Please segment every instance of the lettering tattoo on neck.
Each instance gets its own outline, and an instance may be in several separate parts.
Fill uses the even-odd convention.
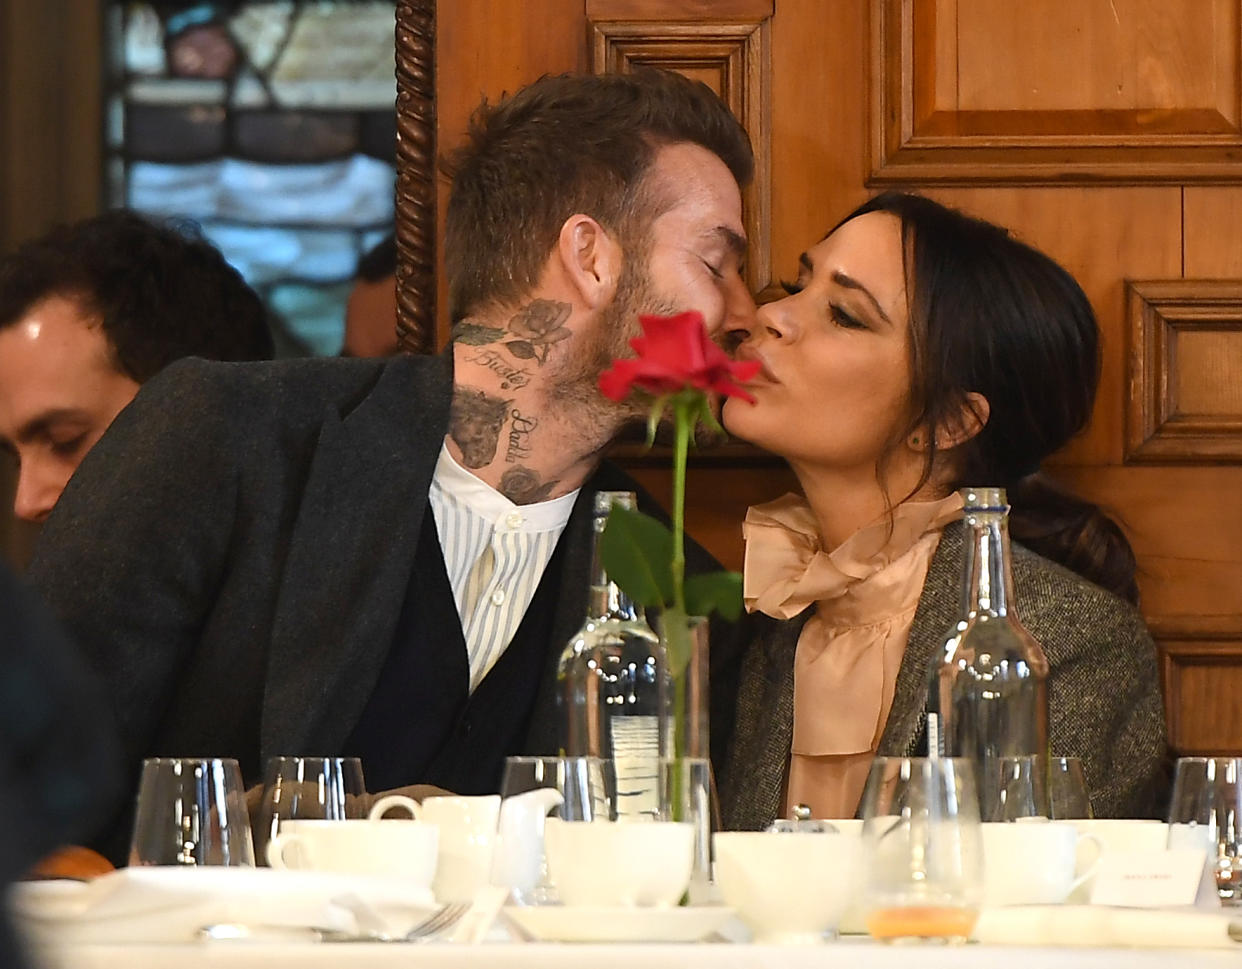
[[[505,461],[511,464],[530,457],[532,453],[530,435],[537,426],[539,422],[537,418],[522,415],[515,407],[511,412],[512,421],[508,434],[508,445]]]
[[[518,389],[529,385],[532,374],[525,368],[512,365],[504,356],[494,349],[483,349],[466,358],[467,361],[481,366],[498,375],[502,379],[501,389],[505,390]]]
[[[546,500],[558,483],[556,480],[542,483],[537,472],[522,466],[517,466],[506,471],[500,481],[499,490],[503,495],[516,504],[528,504]]]
[[[546,362],[551,346],[571,337],[572,331],[563,325],[570,315],[571,305],[567,302],[537,299],[518,310],[510,320],[506,328],[491,327],[465,320],[455,325],[452,332],[454,341],[468,346],[483,346],[499,343],[514,357],[520,360],[533,360],[541,366]]]
[[[479,389],[467,387],[455,388],[451,410],[449,434],[462,453],[462,462],[467,468],[475,469],[487,466],[494,460],[501,431],[512,401],[489,395]]]

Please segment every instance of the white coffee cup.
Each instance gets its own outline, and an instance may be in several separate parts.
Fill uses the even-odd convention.
[[[570,906],[665,907],[676,905],[689,885],[693,864],[694,826],[686,822],[644,821],[567,821],[550,817],[545,824],[545,851],[550,878],[561,901]]]
[[[419,809],[422,822],[434,825],[439,829],[439,859],[433,889],[437,901],[443,903],[472,901],[476,892],[488,884],[496,841],[501,798],[497,795],[479,796],[440,796],[424,798]]]
[[[1078,819],[1071,822],[1081,834],[1091,834],[1098,842],[1098,848],[1086,840],[1080,840],[1077,853],[1076,876],[1087,876],[1083,883],[1072,891],[1067,901],[1076,904],[1089,902],[1097,860],[1103,856],[1136,852],[1157,852],[1165,849],[1168,836],[1168,825],[1161,821],[1145,819],[1110,819]]]
[[[858,889],[861,860],[861,841],[857,830],[833,832],[719,832],[714,835],[716,882],[726,904],[735,909],[752,930],[756,943],[813,944],[823,941],[827,933],[835,932]]]
[[[397,794],[391,794],[380,798],[373,803],[368,815],[371,820],[378,820],[384,818],[391,809],[398,809],[408,812],[410,819],[421,820],[422,810],[418,801],[405,795]]]
[[[989,822],[982,825],[985,866],[983,902],[985,906],[1063,903],[1075,889],[1084,884],[1094,873],[1101,852],[1100,841],[1092,834],[1079,832],[1074,822],[1031,819],[1017,822]],[[1079,845],[1088,842],[1094,850],[1094,856],[1086,870],[1078,872]]]
[[[366,819],[320,820],[284,820],[277,835],[267,843],[266,858],[271,867],[400,877],[411,884],[426,888],[431,886],[436,869],[438,850],[438,831],[434,826],[406,820],[372,820]]]

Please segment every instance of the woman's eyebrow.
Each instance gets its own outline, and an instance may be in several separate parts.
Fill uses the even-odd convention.
[[[842,271],[838,270],[833,272],[831,280],[844,288],[855,290],[864,295],[882,320],[891,327],[893,323],[873,295],[865,286]],[[814,263],[806,251],[799,255],[798,261],[800,266],[810,274],[814,275]]]
[[[875,311],[884,322],[891,327],[892,322],[871,292],[861,283],[837,269],[832,276],[832,280],[844,288],[851,289],[864,295],[872,305]]]

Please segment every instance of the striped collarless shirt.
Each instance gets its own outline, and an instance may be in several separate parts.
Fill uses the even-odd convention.
[[[579,490],[549,501],[518,505],[460,466],[443,443],[428,496],[466,643],[472,693],[506,649],[521,622],[573,509]]]

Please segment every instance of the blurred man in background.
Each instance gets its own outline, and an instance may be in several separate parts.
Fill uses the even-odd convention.
[[[161,225],[126,210],[114,210],[72,225],[62,226],[24,245],[0,261],[0,444],[16,458],[20,469],[13,511],[21,519],[39,523],[47,517],[81,460],[148,378],[176,359],[191,356],[233,361],[271,358],[274,349],[265,310],[258,296],[192,224]]]

